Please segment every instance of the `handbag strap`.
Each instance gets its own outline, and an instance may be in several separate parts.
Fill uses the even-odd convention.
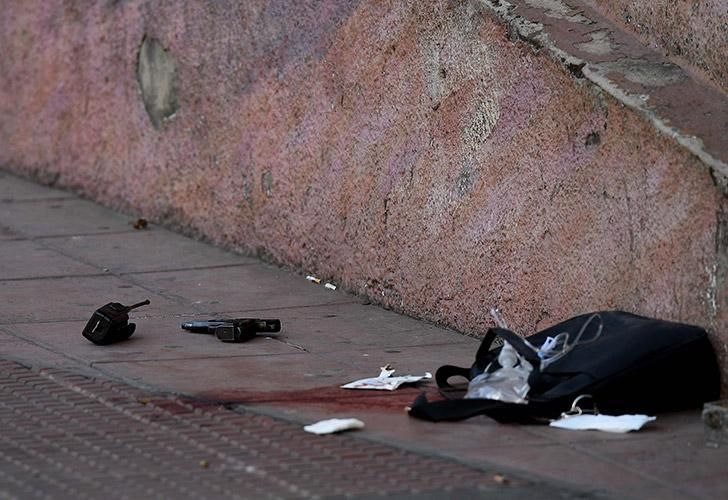
[[[547,418],[553,413],[559,414],[554,408],[535,408],[531,405],[516,404],[484,399],[465,399],[428,401],[424,393],[418,396],[409,408],[408,413],[411,417],[434,422],[463,420],[479,415],[485,415],[501,423],[540,424],[547,422]]]
[[[522,338],[515,333],[509,330],[501,328],[490,328],[485,335],[476,353],[474,364],[469,368],[447,365],[441,366],[436,372],[435,379],[439,388],[444,389],[449,389],[453,387],[449,382],[450,377],[460,376],[470,380],[485,371],[490,363],[495,359],[500,351],[500,348],[492,349],[491,347],[496,338],[501,338],[513,345],[514,348],[532,364],[538,363],[538,358],[536,354],[532,349],[528,348]]]
[[[436,370],[435,377],[437,385],[440,389],[449,389],[454,387],[448,382],[451,377],[460,376],[470,380],[472,377],[472,369],[470,368],[461,367],[450,365],[443,365]]]
[[[448,382],[451,377],[460,376],[466,378],[468,381],[478,374],[483,372],[487,366],[492,356],[490,352],[490,348],[496,337],[495,329],[489,329],[482,341],[476,353],[475,363],[469,368],[450,365],[444,365],[437,369],[435,376],[436,383],[440,389],[450,389],[454,387]]]

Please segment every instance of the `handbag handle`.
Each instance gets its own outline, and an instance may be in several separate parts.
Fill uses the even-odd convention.
[[[459,376],[466,378],[468,381],[484,371],[492,359],[494,359],[494,354],[490,350],[491,346],[497,335],[498,328],[490,328],[484,337],[476,353],[476,359],[474,364],[469,368],[447,365],[442,366],[436,371],[435,378],[437,384],[439,388],[453,388],[449,383],[450,377]]]

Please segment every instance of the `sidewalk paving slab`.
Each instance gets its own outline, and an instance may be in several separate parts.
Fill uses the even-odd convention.
[[[61,277],[79,275],[90,275],[99,273],[97,268],[66,256],[38,242],[22,239],[18,239],[3,242],[4,251],[2,261],[0,261],[0,275],[3,280],[12,280],[38,278],[46,276],[56,276]]]
[[[42,239],[43,245],[100,268],[109,270],[114,273],[123,274],[151,271],[168,271],[193,268],[197,266],[205,267],[216,266],[220,267],[258,263],[255,259],[237,255],[209,245],[193,240],[156,226],[148,226],[148,229],[109,234],[50,237]]]
[[[269,265],[260,263],[256,264],[222,268],[177,270],[173,272],[148,272],[125,277],[139,285],[162,294],[172,294],[184,298],[188,305],[211,312],[218,311],[241,311],[266,310],[329,304],[343,304],[356,302],[357,298],[346,294],[334,292],[319,286],[315,286],[299,276],[294,276],[285,270]]]
[[[173,314],[181,309],[180,303],[172,298],[158,294],[112,275],[99,274],[91,276],[72,276],[40,278],[29,280],[0,280],[0,293],[4,297],[0,304],[0,324],[28,322],[50,322],[74,320],[88,320],[96,309],[108,302],[119,302],[129,305],[148,298],[151,302],[147,307],[146,314],[152,315]]]
[[[132,217],[118,213],[89,201],[76,198],[68,198],[54,199],[49,196],[48,198],[21,200],[23,201],[5,200],[2,204],[2,209],[0,213],[0,224],[13,230],[20,235],[28,238],[70,236],[90,235],[102,233],[125,232],[137,231],[132,227]],[[37,219],[39,209],[44,211],[44,218]]]
[[[66,199],[77,199],[76,195],[67,191],[55,189],[22,179],[12,174],[0,171],[0,203],[19,202],[33,200]]]

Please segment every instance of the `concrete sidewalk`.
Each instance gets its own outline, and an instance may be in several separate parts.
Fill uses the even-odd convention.
[[[369,442],[477,470],[491,478],[506,476],[509,481],[496,481],[503,489],[498,495],[512,494],[652,498],[725,498],[728,494],[726,471],[728,448],[706,448],[699,411],[657,417],[657,423],[637,434],[623,435],[572,432],[540,427],[503,426],[485,418],[450,424],[433,424],[410,419],[403,410],[423,388],[404,388],[392,393],[341,390],[338,386],[353,379],[376,375],[383,364],[391,363],[399,375],[433,372],[442,364],[470,365],[479,341],[378,307],[340,290],[333,291],[306,281],[303,276],[175,234],[153,224],[141,231],[131,225],[141,214],[121,215],[69,193],[43,187],[0,172],[0,357],[32,367],[35,374],[60,373],[116,382],[159,398],[167,394],[213,404],[224,402],[226,408],[296,425],[330,417],[357,417],[366,422],[366,429],[346,436],[351,442]],[[178,326],[184,319],[235,316],[281,318],[282,333],[241,344],[224,344],[209,336],[182,332]],[[138,329],[129,341],[101,348],[81,337],[82,327],[96,308],[111,300],[129,304],[148,298],[151,304],[130,314]],[[423,387],[434,393],[433,383]]]

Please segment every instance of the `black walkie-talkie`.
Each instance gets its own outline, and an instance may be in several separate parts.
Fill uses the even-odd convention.
[[[142,306],[150,304],[149,299],[130,306],[125,306],[120,303],[109,303],[96,310],[87,323],[83,331],[83,336],[92,342],[98,345],[105,345],[125,340],[129,338],[135,332],[136,324],[128,322],[129,318],[128,313],[133,309]]]

